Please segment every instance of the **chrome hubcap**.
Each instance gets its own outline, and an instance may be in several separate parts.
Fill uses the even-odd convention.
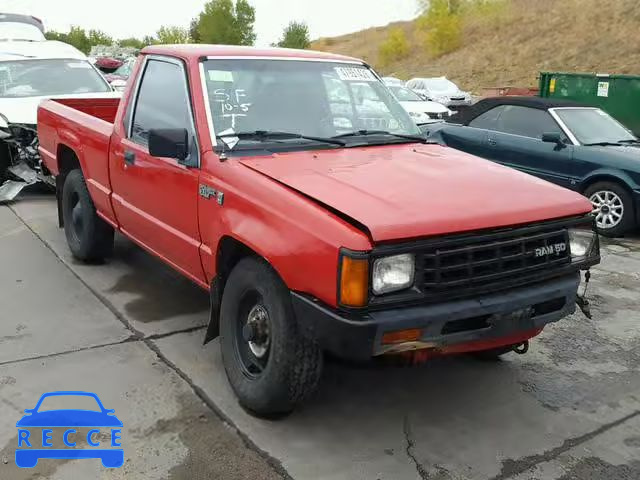
[[[597,191],[589,198],[593,206],[593,212],[596,217],[596,223],[599,229],[608,229],[613,228],[621,222],[624,215],[624,205],[620,197],[615,193],[611,191]]]
[[[249,348],[253,354],[260,360],[267,355],[270,344],[269,317],[268,313],[264,306],[259,304],[254,306],[248,314],[247,322],[243,329],[243,338],[248,342]]]

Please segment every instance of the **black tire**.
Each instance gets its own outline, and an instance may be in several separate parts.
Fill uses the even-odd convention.
[[[241,260],[230,274],[223,292],[220,321],[221,347],[223,362],[230,383],[241,405],[252,414],[266,418],[287,414],[316,390],[320,379],[323,362],[323,353],[317,344],[301,335],[298,331],[291,304],[289,290],[274,270],[263,259],[248,257]],[[251,345],[245,338],[247,321],[255,310],[263,313],[261,325],[268,324],[266,339],[262,338],[258,347],[267,351],[260,356],[254,355]]]
[[[614,225],[610,227],[606,227],[602,224],[598,225],[598,231],[601,235],[609,237],[616,237],[621,236],[633,229],[635,225],[635,210],[631,196],[623,186],[617,183],[606,181],[598,182],[590,186],[585,190],[584,195],[593,202],[596,195],[600,193],[602,198],[605,192],[611,192],[617,196],[622,203],[623,209],[622,218]],[[595,202],[593,207],[596,208]]]
[[[97,215],[95,207],[89,193],[81,170],[76,169],[68,173],[64,183],[62,195],[62,205],[65,233],[69,247],[73,256],[78,259],[85,262],[99,262],[112,255],[114,244],[114,229]]]
[[[478,360],[488,362],[492,362],[499,361],[503,355],[513,351],[513,346],[503,346],[505,347],[494,348],[496,349],[484,350],[470,353],[472,357]]]

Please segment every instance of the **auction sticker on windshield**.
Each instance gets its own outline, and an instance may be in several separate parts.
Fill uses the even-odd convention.
[[[369,81],[374,82],[378,80],[376,78],[370,70],[366,68],[350,67],[335,67],[335,70],[340,80],[347,81]]]
[[[120,468],[124,462],[124,452],[121,442],[121,431],[123,424],[115,415],[114,410],[105,408],[96,393],[77,391],[58,391],[42,394],[34,409],[25,409],[25,415],[17,422],[18,438],[15,459],[16,465],[21,468],[34,468],[40,459],[100,459],[105,468]],[[71,404],[76,404],[82,399],[84,405],[90,408],[66,408]]]

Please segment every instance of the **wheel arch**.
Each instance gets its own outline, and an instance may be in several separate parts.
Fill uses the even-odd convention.
[[[210,317],[204,342],[205,344],[219,336],[220,307],[225,286],[229,275],[235,266],[243,259],[247,257],[253,257],[262,259],[270,263],[264,256],[260,254],[244,242],[230,235],[224,235],[219,241],[215,257],[216,267],[216,274],[211,282],[210,291]]]
[[[622,172],[605,171],[601,172],[595,172],[583,180],[580,185],[580,193],[585,194],[586,190],[593,185],[600,182],[605,182],[605,181],[614,183],[622,187],[631,195],[633,194],[633,190],[632,186],[633,182],[627,175]]]
[[[58,211],[58,222],[61,229],[64,225],[64,218],[62,208],[62,199],[64,184],[67,176],[73,169],[82,169],[79,157],[74,149],[65,144],[59,144],[57,149],[56,156],[58,167],[58,174],[56,177],[56,196]]]

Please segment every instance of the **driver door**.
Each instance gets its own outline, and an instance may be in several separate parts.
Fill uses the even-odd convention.
[[[488,132],[487,143],[490,158],[505,165],[533,175],[564,187],[570,188],[574,179],[573,148],[556,122],[547,111],[528,107],[513,105],[505,105],[498,118],[494,130]],[[558,133],[565,139],[562,145],[542,141],[543,133]]]
[[[132,109],[127,115],[125,138],[113,139],[110,170],[113,189],[113,207],[124,232],[138,243],[159,256],[189,277],[198,282],[205,280],[199,253],[200,241],[197,210],[200,169],[190,165],[199,165],[199,153],[185,67],[182,61],[167,57],[148,56],[142,68],[141,79],[131,100]],[[179,163],[177,159],[152,157],[149,153],[147,140],[149,131],[154,128],[186,128],[190,137],[189,156],[186,162]]]

